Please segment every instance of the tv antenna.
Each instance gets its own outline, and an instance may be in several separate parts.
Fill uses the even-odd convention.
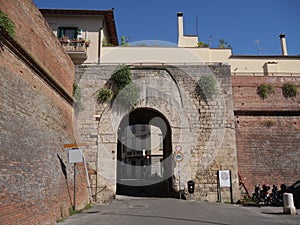
[[[196,16],[196,33],[197,37],[199,37],[198,30],[198,16]]]

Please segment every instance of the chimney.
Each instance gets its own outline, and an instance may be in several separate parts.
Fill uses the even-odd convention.
[[[285,34],[280,34],[280,36],[279,36],[281,41],[281,45],[282,53],[283,56],[287,56],[288,54],[287,49],[287,45],[286,41]]]
[[[177,14],[178,22],[178,37],[182,37],[184,35],[183,28],[183,14],[182,12],[178,12]]]

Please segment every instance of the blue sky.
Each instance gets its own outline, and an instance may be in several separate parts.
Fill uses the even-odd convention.
[[[249,54],[276,55],[280,55],[281,51],[279,37],[280,32],[286,34],[289,55],[300,55],[300,0],[253,0],[249,1],[237,0],[209,0],[205,1],[199,0],[104,0],[53,0],[49,1],[41,0],[33,0],[38,8],[82,9],[93,9],[102,10],[114,8],[117,30],[119,41],[123,34],[130,42],[148,40],[157,40],[177,43],[177,12],[183,12],[184,20],[184,30],[185,34],[196,34],[196,17],[198,17],[198,29],[199,41],[210,42],[212,47],[217,47],[220,39],[224,39],[232,46],[234,54]]]

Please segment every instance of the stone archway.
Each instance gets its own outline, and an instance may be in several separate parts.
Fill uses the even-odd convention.
[[[173,168],[171,130],[168,120],[159,111],[149,108],[138,108],[125,116],[121,122],[118,130],[117,165],[117,184],[116,193],[122,195],[156,197],[168,197],[173,195],[172,178]]]
[[[182,189],[190,179],[195,180],[195,199],[204,199],[215,202],[217,198],[217,179],[216,175],[218,170],[230,169],[232,173],[234,199],[238,198],[238,180],[233,109],[230,67],[223,65],[205,66],[207,65],[149,66],[138,65],[131,68],[131,73],[134,83],[140,88],[140,97],[135,109],[122,107],[114,101],[110,104],[99,104],[90,96],[95,96],[100,88],[104,87],[117,67],[110,65],[89,67],[82,78],[80,83],[82,87],[82,99],[84,111],[79,114],[79,129],[82,139],[80,140],[89,144],[89,148],[86,153],[90,168],[95,170],[95,176],[91,180],[92,186],[97,194],[97,200],[109,199],[116,194],[120,194],[119,184],[122,177],[118,174],[120,170],[119,164],[127,164],[119,154],[123,142],[120,143],[121,131],[124,130],[123,121],[127,121],[128,125],[147,125],[155,116],[169,125],[170,145],[173,150],[172,154],[176,155],[177,147],[181,146],[183,157],[182,161],[170,164],[175,178],[168,181],[169,191],[155,192],[167,195],[174,188],[176,192]],[[214,75],[218,83],[218,94],[211,99],[206,99],[195,93],[197,81],[202,77]],[[135,169],[141,169],[142,160],[129,164]],[[223,199],[230,199],[229,192],[225,190],[222,194]],[[144,155],[141,147],[137,154]],[[134,178],[140,172],[129,176]],[[143,181],[141,187],[147,187]],[[90,134],[97,134],[94,139]],[[148,153],[145,148],[145,157]],[[95,115],[99,118],[96,122]],[[141,191],[137,187],[136,192]],[[171,189],[171,183],[174,184]]]

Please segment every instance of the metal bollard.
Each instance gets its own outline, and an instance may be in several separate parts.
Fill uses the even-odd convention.
[[[289,193],[284,193],[283,197],[283,201],[284,205],[283,208],[283,213],[293,215],[297,214],[296,213],[296,209],[294,205],[293,196],[293,194]]]

